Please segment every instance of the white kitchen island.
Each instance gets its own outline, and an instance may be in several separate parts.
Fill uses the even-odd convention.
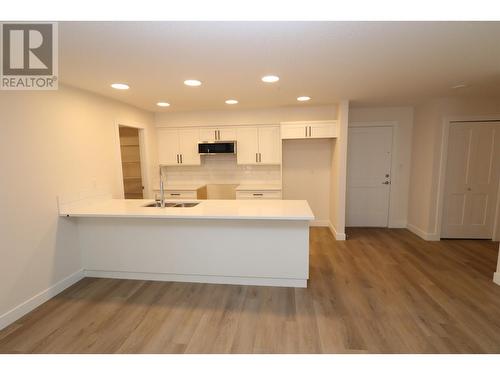
[[[233,284],[297,287],[306,287],[309,274],[309,223],[314,217],[307,201],[267,200],[201,200],[196,207],[143,207],[153,200],[89,199],[60,205],[59,212],[67,220],[75,220],[77,224],[84,271],[87,276],[96,277]]]

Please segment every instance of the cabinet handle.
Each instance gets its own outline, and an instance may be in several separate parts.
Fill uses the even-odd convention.
[[[261,153],[259,153],[259,162],[262,162],[261,157]]]
[[[214,137],[216,141],[217,139],[217,130],[214,130]]]
[[[258,153],[255,154],[256,158],[255,157],[256,160],[256,164],[258,161]]]
[[[253,193],[253,196],[263,196],[263,193]]]
[[[218,136],[218,140],[220,140],[221,139],[220,134],[220,130],[217,130]]]
[[[179,165],[179,154],[175,155],[177,156],[177,162]]]
[[[183,156],[184,155],[180,154],[180,162],[182,165],[183,161]]]
[[[180,196],[180,193],[170,193],[170,196]]]
[[[309,136],[308,135],[308,128],[306,125],[305,130],[305,137]]]

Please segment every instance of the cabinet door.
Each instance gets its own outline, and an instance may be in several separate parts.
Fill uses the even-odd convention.
[[[336,122],[331,122],[333,123],[313,124],[309,125],[310,129],[309,133],[311,138],[333,138],[337,136],[336,131]]]
[[[280,128],[276,126],[270,127],[259,127],[259,151],[260,155],[259,160],[259,164],[281,164],[281,147]]]
[[[224,141],[232,141],[236,140],[237,135],[236,134],[236,129],[232,128],[219,128],[218,130],[219,140]]]
[[[214,128],[201,128],[200,131],[200,141],[205,141],[212,142],[216,140],[216,136],[217,132],[218,129]]]
[[[258,127],[249,127],[237,129],[237,164],[258,164],[258,154],[259,150],[258,145],[259,138],[258,131]]]
[[[160,165],[178,165],[177,156],[179,153],[179,134],[177,129],[158,129],[158,156]]]
[[[200,165],[201,161],[200,156],[198,152],[198,146],[200,133],[199,129],[179,129],[179,152],[181,156],[181,165]]]
[[[281,138],[284,139],[299,139],[308,138],[308,128],[306,125],[302,124],[298,124],[294,125],[282,125],[281,128]]]

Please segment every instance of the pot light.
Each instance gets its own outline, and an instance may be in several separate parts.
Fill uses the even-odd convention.
[[[169,107],[170,105],[169,103],[165,102],[159,102],[158,101],[157,106],[162,107]]]
[[[225,101],[225,103],[230,105],[237,104],[238,102],[238,100],[233,99],[229,99]]]
[[[202,82],[198,80],[192,79],[187,79],[189,80],[185,80],[184,83],[185,85],[194,87],[199,86],[203,83]]]
[[[262,81],[268,83],[273,83],[279,81],[279,77],[274,75],[269,75],[262,77]]]
[[[305,101],[309,101],[311,98],[308,96],[299,96],[298,98],[297,96],[297,101],[301,101],[301,102]]]
[[[122,83],[115,83],[111,84],[111,87],[118,90],[125,90],[129,89],[129,85]]]

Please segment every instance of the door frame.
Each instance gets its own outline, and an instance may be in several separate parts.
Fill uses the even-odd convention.
[[[448,152],[449,134],[450,128],[453,123],[468,122],[500,122],[500,114],[496,115],[480,116],[449,116],[443,118],[441,146],[441,152],[439,161],[438,176],[438,193],[435,214],[435,232],[429,236],[429,240],[439,241],[441,238],[444,203],[444,198],[446,178],[446,172],[448,157]],[[494,216],[493,227],[492,241],[498,241],[500,238],[500,231],[497,230],[500,213],[500,183],[499,185],[497,195],[497,203]]]
[[[120,188],[120,198],[124,199],[124,187],[121,154],[121,149],[119,129],[120,126],[134,128],[138,129],[139,137],[139,144],[141,163],[141,174],[142,182],[144,187],[143,192],[143,198],[150,198],[152,193],[149,176],[149,156],[147,144],[149,140],[147,130],[145,126],[139,124],[131,123],[128,121],[121,121],[117,120],[114,124],[115,136],[116,164],[119,171],[117,183]]]
[[[396,142],[399,138],[399,122],[395,121],[356,121],[348,123],[348,128],[371,127],[392,127],[391,157],[391,183],[389,191],[388,223],[387,228],[406,228],[406,222],[402,223],[394,219],[394,214],[390,208],[397,206],[396,199],[394,192],[399,185],[400,178],[397,167],[399,163],[400,156],[397,151]],[[348,172],[349,161],[347,160],[346,172]],[[346,182],[346,194],[348,188]],[[348,141],[347,147],[349,147],[349,143]],[[347,206],[346,208],[346,215],[347,213]]]

